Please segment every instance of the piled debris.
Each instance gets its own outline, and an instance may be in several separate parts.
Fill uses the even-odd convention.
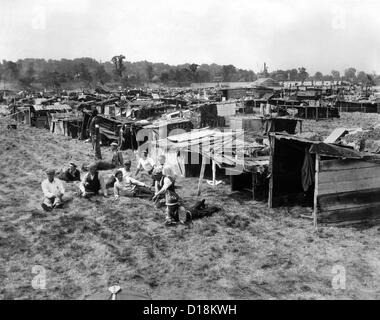
[[[375,128],[371,128],[366,130],[360,129],[353,133],[348,134],[342,138],[342,143],[349,146],[353,146],[355,150],[360,151],[368,152],[377,154],[380,153],[380,127]]]

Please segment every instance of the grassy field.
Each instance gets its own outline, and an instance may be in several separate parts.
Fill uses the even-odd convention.
[[[93,294],[106,291],[108,286],[118,282],[123,288],[148,294],[155,299],[380,299],[380,228],[375,226],[347,227],[343,228],[323,227],[315,233],[311,221],[298,216],[308,210],[300,207],[269,210],[265,203],[250,200],[248,195],[230,192],[230,185],[210,186],[204,183],[202,197],[211,205],[221,206],[222,211],[208,218],[195,221],[191,226],[164,227],[164,212],[156,208],[149,201],[140,199],[126,199],[116,202],[111,198],[100,198],[89,201],[75,197],[75,185],[67,185],[67,203],[64,209],[46,213],[39,208],[42,197],[40,183],[45,176],[43,170],[48,167],[63,168],[70,160],[81,164],[90,161],[93,153],[90,144],[55,135],[41,129],[23,127],[10,131],[0,128],[0,299],[85,299]],[[336,126],[368,126],[380,121],[379,115],[357,114],[342,114],[341,119],[332,121],[305,121],[304,130],[327,134]],[[191,203],[196,201],[197,178],[179,178],[177,183],[180,187],[178,193]],[[32,271],[35,265],[45,267],[47,281],[45,290],[33,289],[31,282],[36,275]],[[331,287],[336,265],[346,268],[346,288],[338,290]]]

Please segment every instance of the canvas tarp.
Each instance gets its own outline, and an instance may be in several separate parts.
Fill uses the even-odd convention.
[[[244,139],[244,130],[222,132],[207,128],[203,128],[189,132],[168,137],[168,138],[155,141],[154,144],[155,154],[165,154],[170,162],[177,164],[178,160],[177,157],[179,153],[198,153],[210,160],[212,160],[221,168],[230,168],[232,167],[241,171],[245,171],[250,172],[254,166],[265,166],[270,162],[266,159],[261,159],[257,161],[250,161],[249,163],[245,161],[244,152],[247,143]],[[180,161],[183,161],[184,159],[180,155]],[[179,171],[183,171],[183,167]]]

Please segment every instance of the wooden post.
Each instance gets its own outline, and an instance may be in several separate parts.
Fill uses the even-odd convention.
[[[318,121],[318,108],[319,108],[317,104],[315,102],[315,120]]]
[[[313,218],[313,224],[316,231],[318,231],[317,224],[317,207],[318,189],[319,172],[319,168],[320,156],[318,155],[316,155],[315,172],[315,182],[314,191]]]
[[[212,177],[213,185],[215,188],[216,180],[216,164],[214,160],[212,160]]]
[[[198,185],[197,196],[200,196],[201,194],[201,188],[203,180],[205,168],[206,163],[206,159],[205,156],[202,156],[202,162],[200,174],[199,179]]]
[[[256,196],[255,193],[256,180],[257,176],[257,169],[255,166],[255,172],[253,172],[251,173],[252,177],[252,186],[251,184],[252,190],[252,199],[255,200],[256,200],[255,197]]]
[[[274,180],[273,171],[274,164],[273,166],[274,153],[275,141],[275,137],[274,135],[270,136],[269,134],[270,148],[269,168],[270,175],[269,186],[268,203],[268,207],[271,208],[273,207],[273,178]]]
[[[98,124],[96,124],[95,127],[95,158],[96,160],[100,160],[102,159],[100,145],[100,128]]]

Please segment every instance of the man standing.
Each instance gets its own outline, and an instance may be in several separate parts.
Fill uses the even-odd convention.
[[[112,142],[111,145],[112,157],[111,162],[114,166],[114,168],[119,168],[123,166],[123,157],[122,152],[118,150],[118,145],[116,142]]]
[[[88,198],[94,195],[98,195],[101,190],[105,198],[106,196],[107,198],[107,192],[106,185],[105,185],[103,177],[98,172],[96,164],[91,164],[89,167],[89,172],[84,176],[82,181],[79,186],[81,193],[82,196]]]
[[[102,159],[100,147],[100,130],[99,123],[101,119],[98,115],[98,112],[95,108],[92,112],[92,119],[90,123],[90,134],[93,148],[95,151],[95,158],[99,160]]]
[[[112,157],[110,161],[105,161],[101,160],[97,161],[96,160],[97,170],[101,171],[102,170],[108,170],[122,167],[123,165],[123,157],[122,152],[118,150],[118,145],[116,142],[112,142],[114,143],[111,143],[111,147]],[[83,164],[82,169],[83,170],[85,171],[89,168]]]
[[[46,171],[47,179],[43,180],[41,184],[42,190],[44,195],[44,199],[42,205],[41,203],[42,208],[46,211],[50,211],[56,208],[63,208],[62,198],[65,192],[64,187],[62,183],[59,179],[55,179],[55,169],[50,169]]]

